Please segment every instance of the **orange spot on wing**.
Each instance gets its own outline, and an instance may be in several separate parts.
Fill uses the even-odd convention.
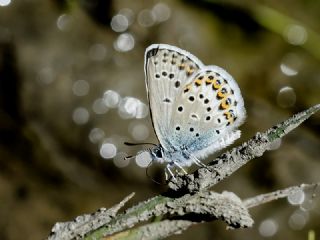
[[[206,78],[205,82],[207,83],[205,84],[212,84],[214,81],[214,79],[212,79]]]
[[[221,103],[220,107],[224,110],[228,109],[230,106],[227,102],[227,98],[224,98]]]
[[[198,79],[195,80],[195,85],[197,86],[201,86],[202,82],[202,80]]]
[[[217,96],[217,97],[221,99],[224,98],[225,98],[229,95],[228,92],[223,92],[222,89],[218,91]]]
[[[214,79],[212,83],[213,88],[217,90],[218,89],[221,87],[221,83],[218,79]]]
[[[184,92],[185,93],[187,92],[190,91],[191,87],[191,84],[189,84],[185,87]]]
[[[234,115],[231,111],[230,113],[231,110],[230,110],[226,112],[225,111],[224,116],[226,116],[226,120],[227,119],[229,123],[233,123],[234,121]]]
[[[190,76],[194,71],[194,69],[190,66],[188,66],[186,71],[188,76]]]

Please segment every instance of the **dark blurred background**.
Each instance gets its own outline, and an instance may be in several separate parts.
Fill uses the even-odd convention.
[[[75,216],[113,205],[133,191],[137,195],[129,205],[163,192],[164,187],[153,183],[144,171],[149,162],[143,158],[124,160],[124,156],[137,153],[142,147],[130,147],[123,145],[123,141],[140,142],[157,142],[150,120],[144,80],[143,64],[145,47],[153,43],[168,43],[185,49],[197,56],[206,64],[217,65],[226,69],[238,82],[245,100],[247,119],[242,128],[242,137],[236,144],[248,139],[258,131],[262,131],[298,112],[320,102],[320,1],[314,0],[255,1],[247,0],[158,1],[50,0],[0,0],[0,239],[44,239],[55,222],[71,220]],[[215,191],[229,190],[244,198],[294,185],[320,181],[320,114],[317,114],[274,146],[274,150],[251,162],[227,179],[216,186]],[[305,239],[314,230],[318,240],[320,236],[320,199],[306,193],[287,200],[280,200],[250,210],[256,223],[252,229],[226,231],[224,222],[207,223],[193,227],[181,235],[170,239]],[[161,175],[164,167],[155,167],[153,175]]]

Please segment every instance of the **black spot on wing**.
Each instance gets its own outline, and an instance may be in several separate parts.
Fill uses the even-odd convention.
[[[154,48],[148,51],[146,55],[148,59],[149,58],[150,58],[156,55],[157,55],[159,49],[159,45],[157,48]]]

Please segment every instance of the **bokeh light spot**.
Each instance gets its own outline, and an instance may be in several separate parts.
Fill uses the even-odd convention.
[[[121,98],[119,94],[115,91],[111,90],[107,90],[104,94],[103,96],[103,100],[106,106],[110,108],[116,108],[120,102]]]
[[[114,43],[114,49],[120,52],[126,52],[132,50],[134,48],[135,42],[134,38],[131,34],[127,33],[122,33],[124,34],[120,34]]]
[[[308,212],[303,212],[302,210],[298,209],[291,215],[288,221],[288,223],[291,229],[295,230],[299,230],[303,229],[303,228],[307,222],[309,216]]]
[[[90,59],[91,59],[95,61],[101,61],[105,59],[107,54],[107,50],[105,46],[102,44],[100,44],[96,43],[98,44],[93,44],[89,49],[89,54],[88,52]]]
[[[110,159],[116,156],[117,152],[117,149],[115,145],[111,143],[105,143],[101,145],[100,150],[100,154],[102,158],[106,159]]]
[[[67,14],[63,14],[59,16],[56,23],[58,29],[62,31],[66,31],[70,29],[71,25],[71,17]]]
[[[305,43],[308,37],[306,29],[303,26],[299,25],[293,24],[286,27],[284,34],[286,39],[290,44],[295,45],[301,45]]]
[[[3,7],[10,5],[11,1],[12,0],[0,0],[0,6]]]
[[[147,152],[143,152],[138,155],[137,155],[135,159],[136,163],[139,167],[144,168],[148,167],[148,166],[152,160],[149,153]]]
[[[295,92],[293,88],[288,86],[284,86],[286,87],[281,88],[277,96],[277,101],[278,105],[284,108],[293,107],[296,101],[296,96]]]
[[[126,97],[124,98],[123,98],[119,105],[118,112],[120,117],[125,119],[136,118],[143,118],[147,116],[148,112],[147,106],[138,99],[131,97]]]
[[[262,221],[259,226],[259,233],[264,237],[271,237],[275,235],[278,230],[278,225],[274,220],[270,219],[265,219],[267,220]]]
[[[301,66],[301,62],[302,63],[300,58],[297,54],[293,53],[289,53],[284,56],[280,65],[280,70],[281,68],[282,73],[288,76],[294,76],[298,74],[298,71]]]
[[[120,9],[119,12],[120,15],[124,15],[127,19],[130,26],[133,23],[134,19],[134,13],[132,9],[128,8],[122,8],[124,9]]]
[[[98,143],[105,137],[105,133],[102,129],[98,128],[94,128],[90,131],[89,136],[89,140],[93,143]]]
[[[118,32],[122,32],[126,31],[129,25],[129,22],[126,16],[120,14],[116,14],[118,15],[113,16],[110,24],[113,31]]]
[[[132,136],[135,140],[140,141],[147,139],[149,135],[149,130],[148,128],[145,124],[139,123],[133,126],[130,132]]]
[[[114,157],[113,162],[116,167],[121,168],[128,166],[130,162],[130,159],[126,158],[126,154],[124,152],[120,152]]]
[[[104,99],[98,98],[100,99],[96,99],[93,104],[92,107],[93,111],[97,114],[103,114],[107,113],[109,109],[108,108],[105,104],[103,100]]]
[[[138,15],[138,23],[143,27],[152,27],[150,26],[154,25],[155,21],[155,17],[153,12],[147,9],[145,9],[141,11]]]
[[[171,10],[167,4],[160,2],[155,5],[152,10],[153,15],[154,15],[157,22],[162,22],[167,21],[170,17],[171,14]]]
[[[82,125],[87,123],[89,119],[89,113],[87,109],[83,107],[79,107],[77,108],[73,111],[72,118],[75,123],[79,125]]]
[[[298,190],[291,194],[287,197],[288,201],[291,205],[299,205],[303,203],[305,199],[305,195],[304,190],[303,192],[300,188],[300,190]]]
[[[38,81],[45,84],[49,84],[53,82],[54,80],[54,73],[52,69],[53,68],[47,67],[42,68],[38,73],[38,76],[37,77]]]
[[[74,82],[72,88],[72,92],[73,90],[74,95],[79,96],[84,96],[88,94],[90,87],[89,83],[87,81],[83,80],[78,80]]]

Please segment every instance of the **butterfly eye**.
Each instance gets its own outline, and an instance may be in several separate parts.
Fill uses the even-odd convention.
[[[162,158],[162,152],[159,148],[155,153],[156,157],[158,158]]]

